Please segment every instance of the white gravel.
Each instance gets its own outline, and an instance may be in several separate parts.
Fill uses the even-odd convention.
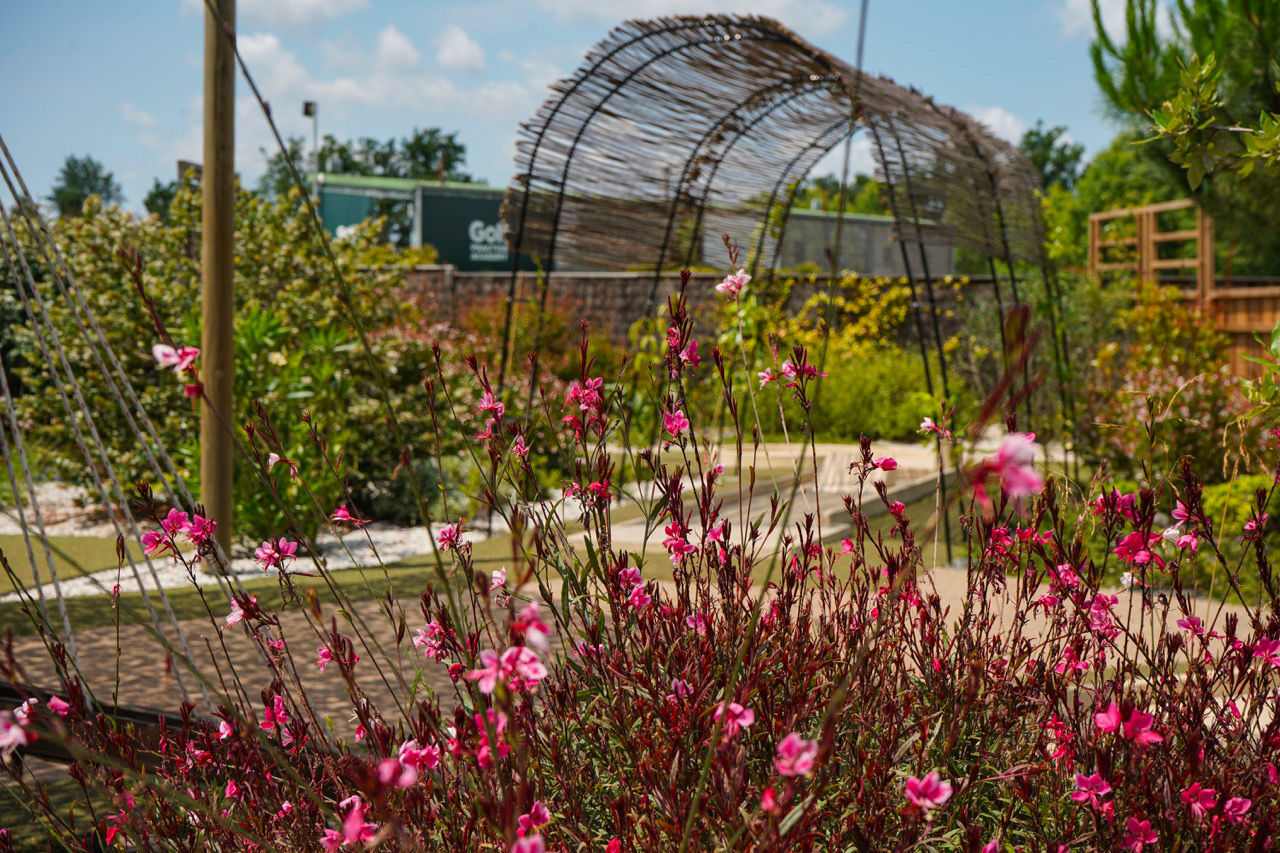
[[[386,564],[431,553],[430,531],[425,527],[406,528],[382,524],[369,524],[363,531],[345,532],[341,540],[331,532],[320,533],[316,542],[318,555],[330,570],[348,569],[356,566],[377,567],[379,558]],[[119,570],[114,568],[60,580],[61,595],[65,598],[108,593],[117,582],[123,593],[137,593],[140,585],[127,564]],[[148,591],[161,587],[168,589],[190,586],[191,580],[181,563],[168,556],[152,560],[150,568],[144,560],[137,563],[137,571]],[[232,571],[242,578],[259,577],[266,575],[251,556],[233,558]],[[314,571],[314,567],[300,549],[298,557],[285,567],[300,572]],[[196,579],[201,586],[217,585],[217,578],[206,572],[197,572]],[[42,577],[48,575],[39,542],[32,541]],[[474,542],[485,538],[483,533],[468,531],[463,534],[464,539]],[[47,598],[56,595],[53,583],[46,583],[42,589]],[[0,602],[19,600],[16,592],[0,596]],[[0,528],[0,532],[22,533],[15,523],[11,531]],[[116,535],[113,527],[107,535]],[[48,527],[51,536],[56,529]],[[29,592],[36,594],[34,586]]]

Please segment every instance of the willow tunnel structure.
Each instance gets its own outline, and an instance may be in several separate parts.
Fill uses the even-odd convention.
[[[717,15],[630,21],[619,26],[591,50],[575,73],[553,86],[548,98],[520,131],[514,176],[502,210],[514,259],[531,254],[548,270],[570,266],[604,269],[653,264],[649,303],[652,310],[662,276],[698,261],[704,238],[729,234],[740,242],[750,273],[772,273],[799,183],[826,153],[855,133],[866,134],[909,280],[923,289],[916,306],[933,305],[933,276],[924,249],[924,238],[974,250],[988,258],[998,306],[1020,302],[1017,269],[1042,270],[1051,293],[1057,290],[1045,252],[1036,170],[1023,153],[968,115],[885,78],[862,73],[766,17]],[[943,358],[936,313],[916,311],[921,343],[929,340]],[[1065,341],[1051,310],[1055,364],[1064,365]],[[837,239],[831,266],[844,268]],[[947,380],[944,360],[940,381],[945,395]],[[510,297],[515,298],[516,275],[513,267]]]

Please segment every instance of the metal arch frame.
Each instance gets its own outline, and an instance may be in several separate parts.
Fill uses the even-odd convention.
[[[519,271],[519,260],[523,245],[534,171],[542,143],[555,118],[574,93],[604,64],[623,50],[649,39],[676,32],[713,27],[724,22],[713,17],[699,21],[669,24],[634,37],[614,47],[592,64],[591,68],[576,76],[570,88],[560,96],[539,129],[538,136],[526,164],[521,210],[513,252],[513,259],[504,327],[504,335],[499,375],[499,394],[503,387],[507,367],[512,312]],[[567,152],[558,187],[546,261],[547,275],[553,270],[556,243],[568,175],[578,146],[585,132],[604,105],[642,71],[659,60],[688,48],[743,40],[742,36],[730,38],[724,35],[685,42],[648,57],[619,80],[601,97],[581,123]],[[804,50],[804,46],[793,37],[750,20],[742,20],[732,26],[755,30],[759,35],[746,41],[777,41]],[[824,56],[813,56],[830,74],[835,70]],[[536,384],[537,364],[535,360],[530,385]],[[546,288],[544,288],[539,308],[545,309]]]
[[[840,75],[829,74],[824,76],[812,75],[799,75],[756,90],[742,100],[713,123],[695,144],[682,169],[681,176],[673,193],[662,245],[660,249],[649,296],[647,302],[648,310],[652,310],[674,228],[675,221],[681,204],[681,195],[685,188],[685,180],[689,178],[692,165],[706,143],[736,114],[766,93],[794,85],[812,84],[821,82],[835,83],[843,79]],[[782,101],[770,107],[769,112],[787,101]],[[809,86],[808,91],[819,91],[818,87]],[[803,94],[798,90],[793,97]],[[690,179],[692,185],[696,179]],[[709,181],[714,178],[714,171]]]
[[[778,191],[795,173],[795,166],[805,155],[816,150],[821,150],[815,159],[815,163],[843,139],[843,135],[839,136],[823,149],[822,140],[833,131],[849,125],[849,119],[843,115],[818,134],[817,138],[802,150],[788,163],[783,172],[775,183],[765,206],[761,232],[752,255],[751,276],[755,277],[764,248],[764,242],[767,237],[768,221],[777,198]],[[783,218],[780,225],[779,247],[785,232],[787,222],[799,185],[797,180],[788,193],[788,202],[783,208]],[[812,164],[805,168],[802,174],[806,176],[812,168]],[[771,282],[774,273],[770,264],[769,274]],[[849,133],[855,132],[850,128]]]
[[[561,109],[578,90],[587,81],[606,63],[619,53],[648,39],[684,30],[696,29],[709,26],[706,20],[670,25],[635,36],[613,47],[599,58],[588,68],[575,75],[571,84],[555,103],[542,123],[527,160],[524,173],[523,191],[516,238],[512,252],[513,256],[504,326],[504,334],[499,376],[499,392],[503,386],[508,360],[508,347],[512,318],[512,309],[519,272],[519,260],[523,244],[533,172],[543,141]]]

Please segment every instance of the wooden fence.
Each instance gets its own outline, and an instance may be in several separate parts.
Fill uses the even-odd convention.
[[[1088,270],[1093,276],[1127,272],[1139,281],[1156,281],[1181,286],[1187,299],[1196,301],[1203,307],[1217,329],[1230,338],[1229,363],[1236,375],[1256,377],[1260,369],[1245,357],[1262,353],[1263,349],[1254,336],[1267,340],[1280,317],[1280,280],[1254,278],[1250,280],[1220,279],[1215,275],[1213,221],[1192,200],[1186,199],[1091,214],[1089,221]],[[1160,216],[1194,208],[1195,226],[1162,230]],[[1195,279],[1169,278],[1167,273],[1193,271]]]

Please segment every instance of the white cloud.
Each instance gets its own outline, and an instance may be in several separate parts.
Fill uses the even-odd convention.
[[[1087,35],[1092,36],[1094,28],[1091,0],[1060,0],[1061,4],[1056,12],[1064,34],[1068,36]],[[1100,0],[1099,6],[1104,27],[1109,35],[1115,37],[1123,35],[1125,18],[1125,0]]]
[[[120,112],[123,119],[127,122],[145,130],[153,129],[157,124],[157,120],[155,116],[137,107],[131,102],[126,102],[120,105]]]
[[[239,21],[279,29],[311,29],[366,8],[369,0],[237,0],[237,16]],[[205,0],[183,0],[182,7],[186,12],[203,15],[207,7]]]
[[[722,13],[753,14],[772,17],[812,38],[819,38],[841,28],[849,18],[849,4],[828,2],[824,0],[703,0],[691,9],[690,0],[534,0],[539,9],[553,13],[562,20],[577,20],[590,19],[616,22],[626,19],[697,13]]]
[[[421,55],[409,39],[393,25],[388,25],[379,34],[374,60],[375,66],[382,69],[399,70],[413,68],[421,62]]]
[[[872,151],[872,139],[863,129],[859,128],[850,144],[849,180],[859,173],[873,175],[876,171],[876,164]],[[844,143],[842,139],[826,153],[810,170],[809,175],[814,176],[833,175],[840,178],[843,167]]]
[[[1002,107],[993,106],[969,109],[969,113],[988,127],[995,135],[1015,144],[1019,143],[1028,126],[1026,122]]]
[[[453,69],[479,71],[485,68],[484,50],[465,30],[455,25],[449,25],[442,30],[437,40],[438,48],[435,60],[443,67]]]

